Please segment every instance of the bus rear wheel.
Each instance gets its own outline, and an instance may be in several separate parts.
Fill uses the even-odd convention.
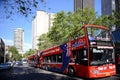
[[[75,71],[74,68],[70,67],[68,69],[68,75],[70,76],[74,76],[75,75]]]

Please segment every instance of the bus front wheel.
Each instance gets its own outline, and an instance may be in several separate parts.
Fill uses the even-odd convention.
[[[70,67],[68,69],[68,75],[70,76],[74,76],[75,75],[75,71],[74,68]]]

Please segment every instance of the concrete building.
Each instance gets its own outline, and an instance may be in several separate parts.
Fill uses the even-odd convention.
[[[75,13],[78,8],[82,9],[86,7],[89,8],[93,8],[94,10],[94,0],[74,0],[74,11]]]
[[[44,11],[37,11],[36,15],[32,22],[32,48],[34,49],[38,49],[37,45],[38,43],[39,36],[48,32],[50,27],[54,24],[52,24],[53,22],[54,14],[52,13],[48,13]]]
[[[24,30],[21,28],[16,28],[14,31],[14,45],[17,49],[19,53],[19,54],[23,54],[23,53],[24,49],[23,51],[24,45],[23,47],[24,43]]]

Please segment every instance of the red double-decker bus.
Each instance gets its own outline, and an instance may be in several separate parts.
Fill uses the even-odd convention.
[[[39,51],[36,52],[36,53],[28,56],[28,65],[32,67],[40,67],[40,63],[41,65],[40,61],[41,63],[41,58],[43,58],[39,56],[41,56],[41,52]]]
[[[28,65],[32,67],[36,67],[37,66],[36,59],[36,54],[35,54],[28,56]]]
[[[71,34],[71,37],[69,42],[65,43],[55,47],[41,51],[41,56],[39,60],[40,60],[40,67],[47,70],[54,71],[67,74],[71,76],[81,76],[87,78],[98,78],[115,75],[116,74],[115,65],[114,47],[112,40],[111,35],[108,28],[102,26],[92,25],[86,25],[82,27],[77,31],[74,32],[76,33]]]

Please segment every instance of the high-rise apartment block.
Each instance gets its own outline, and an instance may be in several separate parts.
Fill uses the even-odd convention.
[[[24,30],[21,28],[16,28],[14,31],[14,45],[17,49],[19,53],[19,54],[23,54],[23,49],[24,37]]]
[[[38,49],[37,44],[38,44],[38,40],[41,35],[46,33],[50,30],[49,29],[53,24],[52,25],[53,21],[54,15],[53,13],[48,13],[44,11],[37,11],[36,15],[32,22],[32,48],[34,49]]]
[[[78,8],[82,9],[87,7],[88,8],[93,8],[94,10],[94,0],[74,0],[74,11],[75,13]]]

